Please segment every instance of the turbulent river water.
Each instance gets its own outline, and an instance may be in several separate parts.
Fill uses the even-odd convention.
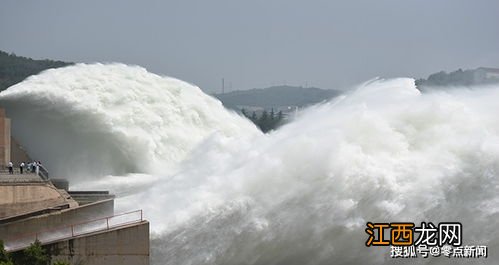
[[[67,177],[76,189],[107,189],[117,194],[117,210],[144,209],[146,217],[151,223],[152,240],[151,251],[153,264],[415,264],[498,264],[499,253],[499,87],[464,88],[422,94],[415,88],[413,79],[405,78],[369,81],[335,99],[308,108],[295,115],[288,124],[268,134],[263,134],[248,120],[224,108],[219,101],[203,93],[198,87],[176,79],[155,75],[140,67],[120,64],[79,64],[43,72],[0,93],[0,103],[12,120],[13,134],[36,160],[42,160],[53,176]],[[463,244],[488,246],[489,258],[476,260],[439,258],[391,259],[389,248],[364,246],[367,236],[364,230],[367,222],[461,222],[463,226]]]

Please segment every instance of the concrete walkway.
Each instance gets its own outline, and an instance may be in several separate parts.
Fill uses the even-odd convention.
[[[7,172],[0,171],[0,184],[5,183],[34,183],[45,182],[43,179],[34,173],[20,174],[17,172],[13,173],[15,174],[10,174]]]

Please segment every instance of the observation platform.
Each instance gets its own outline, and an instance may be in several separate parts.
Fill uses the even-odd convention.
[[[47,182],[47,181],[43,179],[35,173],[27,173],[21,174],[18,172],[13,173],[15,174],[10,174],[6,171],[0,171],[0,185],[6,185],[14,183],[42,183]]]
[[[47,179],[43,178],[40,174],[32,173],[21,174],[15,171],[13,175],[5,171],[0,171],[0,224],[39,214],[68,208],[77,207],[78,203],[70,197],[65,189],[60,189],[55,186]]]
[[[45,169],[38,174],[31,172],[20,173],[18,168],[12,175],[6,170],[0,170],[0,238],[4,243],[5,249],[9,252],[15,252],[22,251],[37,239],[54,260],[65,260],[72,264],[78,264],[82,261],[90,265],[120,264],[149,265],[149,222],[145,220],[141,210],[118,214],[114,214],[114,196],[107,191],[69,191],[69,185],[67,180],[59,179],[52,180],[48,178],[48,173]]]
[[[0,108],[0,237],[7,251],[15,253],[21,251],[37,240],[41,242],[42,246],[49,255],[52,261],[65,261],[72,265],[105,265],[112,264],[135,265],[149,265],[149,222],[144,218],[141,210],[120,214],[114,214],[114,196],[106,191],[70,191],[67,179],[57,179],[49,178],[49,171],[41,165],[33,172],[27,166],[21,175],[19,165],[24,161],[33,161],[23,147],[11,135],[11,120],[6,117],[4,109]],[[13,175],[9,173],[6,166],[11,163],[15,164]]]

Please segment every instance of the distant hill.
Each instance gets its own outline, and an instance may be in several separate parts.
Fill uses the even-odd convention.
[[[416,80],[416,85],[420,90],[437,89],[440,87],[459,87],[468,86],[483,85],[490,84],[499,83],[499,69],[493,68],[480,67],[476,69],[464,70],[460,69],[449,73],[442,71],[432,74],[426,79],[420,79]]]
[[[308,88],[291,86],[274,86],[269,88],[234,91],[223,94],[218,94],[212,95],[222,101],[225,106],[230,108],[237,109],[241,106],[246,106],[261,107],[266,109],[283,107],[288,106],[293,106],[302,107],[308,105],[317,103],[334,97],[340,94],[342,92],[335,90],[328,90],[312,87]]]
[[[0,52],[0,92],[11,86],[24,80],[26,77],[37,74],[44,70],[51,68],[55,68],[62,67],[73,64],[73,63],[64,62],[60,61],[44,60],[34,60],[30,58],[18,56],[1,51]]]

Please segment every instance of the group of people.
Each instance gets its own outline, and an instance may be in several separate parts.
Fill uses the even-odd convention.
[[[21,175],[22,173],[23,175],[24,171],[38,174],[39,173],[39,169],[41,165],[41,161],[34,161],[29,163],[21,162],[19,165],[19,171]],[[10,174],[14,174],[14,166],[12,162],[10,161],[8,164],[9,175]]]

